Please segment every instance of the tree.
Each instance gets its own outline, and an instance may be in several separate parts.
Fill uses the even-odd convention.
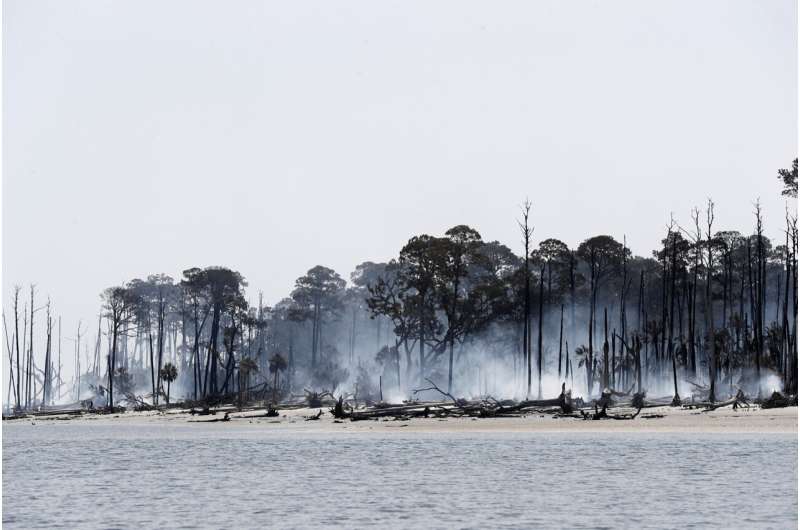
[[[183,299],[186,303],[184,307],[184,321],[191,319],[193,324],[192,343],[192,355],[194,399],[197,400],[203,391],[202,378],[202,365],[200,355],[200,343],[204,327],[211,310],[204,276],[201,269],[194,268],[183,271],[184,279],[179,283]],[[153,379],[153,387],[155,393],[155,379]],[[152,346],[151,349],[151,365],[152,363]]]
[[[268,351],[287,351],[287,380],[286,384],[288,391],[292,391],[295,372],[295,349],[296,329],[299,321],[301,323],[304,312],[292,298],[285,298],[276,304],[270,314],[271,341],[268,347]]]
[[[441,261],[437,268],[436,285],[441,306],[445,313],[447,321],[447,330],[445,340],[449,342],[448,383],[448,392],[452,392],[454,352],[454,346],[457,338],[465,333],[464,319],[465,301],[469,295],[468,291],[469,287],[464,285],[464,280],[471,266],[475,266],[479,259],[480,255],[477,251],[482,243],[480,234],[475,230],[465,225],[458,225],[448,230],[445,234],[445,238],[439,240],[437,258]]]
[[[530,325],[530,265],[529,261],[531,249],[530,250],[531,239],[533,232],[533,227],[529,226],[529,220],[531,204],[527,198],[522,207],[522,213],[523,221],[518,223],[522,236],[524,248],[524,309],[523,332],[523,353],[527,367],[527,395],[530,396],[532,375],[531,364],[531,348]]]
[[[203,292],[203,300],[210,306],[209,311],[212,317],[209,342],[202,387],[202,395],[208,397],[215,397],[219,391],[217,373],[220,362],[219,349],[219,338],[223,315],[229,312],[233,315],[247,305],[244,299],[243,289],[247,284],[240,273],[224,267],[207,267],[203,269],[195,268],[184,270],[184,284]],[[228,360],[225,364],[226,368],[226,383],[233,373],[232,340]]]
[[[557,301],[569,285],[569,273],[570,249],[565,243],[557,239],[549,238],[540,242],[537,250],[536,255],[540,262],[540,266],[544,271],[544,278],[547,288],[547,295],[545,302],[552,303]]]
[[[156,319],[157,333],[157,360],[156,371],[160,376],[163,358],[165,338],[165,323],[169,310],[176,305],[178,293],[176,287],[172,278],[164,274],[148,275],[147,283],[151,286],[150,292],[152,293]],[[156,387],[159,392],[161,388],[160,380],[164,378],[160,377]]]
[[[577,250],[578,256],[588,265],[590,274],[589,326],[587,360],[586,364],[587,370],[587,381],[588,391],[591,392],[593,385],[594,357],[593,340],[598,292],[603,285],[607,277],[618,269],[622,263],[623,254],[629,251],[612,237],[607,235],[600,235],[588,239],[581,243]]]
[[[280,354],[277,353],[271,357],[269,361],[269,372],[274,375],[273,390],[273,404],[277,404],[278,375],[281,371],[285,371],[288,365],[286,359]]]
[[[366,261],[356,266],[355,270],[350,274],[351,281],[354,286],[354,295],[360,295],[364,299],[368,298],[368,294],[369,287],[375,285],[379,280],[385,276],[388,263],[375,263],[371,261]],[[376,348],[381,348],[381,333],[382,321],[379,315],[373,313],[370,318],[375,321],[376,327]],[[355,307],[353,317],[355,323]]]
[[[133,318],[133,308],[137,306],[136,299],[136,293],[125,287],[119,286],[106,289],[101,295],[104,303],[105,315],[111,326],[111,351],[108,356],[108,408],[113,411],[114,407],[114,374],[116,370],[116,358],[121,328]]]
[[[312,321],[312,348],[311,369],[312,373],[316,372],[319,357],[322,350],[322,327],[326,318],[332,319],[336,317],[341,307],[341,296],[346,284],[344,280],[332,269],[319,265],[312,268],[303,276],[296,280],[292,298],[297,304],[302,313],[300,319]]]
[[[543,355],[543,335],[545,307],[545,297],[544,290],[545,278],[547,278],[547,300],[552,299],[552,281],[554,269],[560,276],[565,265],[569,264],[569,249],[567,245],[559,240],[550,238],[540,242],[538,249],[531,254],[534,260],[539,266],[539,286],[538,335],[537,345],[538,355],[537,368],[538,390],[537,397],[542,400],[542,377]]]
[[[240,403],[248,401],[249,397],[250,378],[252,374],[258,372],[258,365],[256,361],[249,357],[243,357],[239,363],[239,389]]]
[[[400,390],[400,360],[399,345],[403,346],[405,352],[407,377],[409,377],[413,365],[411,355],[420,322],[417,309],[413,303],[413,292],[408,286],[408,280],[404,266],[392,259],[384,268],[382,274],[367,286],[368,294],[366,302],[372,318],[386,317],[392,322],[395,339],[394,347],[384,346],[379,350],[378,355],[385,354],[379,364],[385,367],[389,366],[389,358],[385,356],[392,353],[391,363],[395,369],[398,388]]]
[[[177,379],[178,373],[177,368],[171,363],[166,363],[159,371],[160,380],[166,381],[167,385],[166,396],[166,402],[168,406],[170,402],[170,389],[171,383]]]
[[[798,186],[798,160],[796,157],[792,164],[791,170],[787,169],[778,169],[778,179],[781,180],[784,187],[781,195],[789,197],[797,198]]]
[[[705,309],[704,313],[706,325],[706,338],[708,346],[709,392],[709,401],[713,403],[716,399],[716,365],[717,361],[716,346],[717,345],[715,329],[714,314],[714,307],[712,295],[712,272],[714,268],[714,247],[712,234],[712,230],[714,219],[714,204],[710,197],[707,201],[706,218],[706,239],[705,244],[707,252],[705,296]]]
[[[135,279],[126,284],[127,289],[134,295],[132,299],[132,315],[137,323],[140,330],[144,330],[147,335],[151,381],[154,403],[158,405],[158,397],[163,391],[160,377],[167,333],[165,327],[166,321],[170,313],[175,311],[180,293],[172,278],[164,274],[148,275],[147,280]],[[153,323],[155,323],[155,347],[153,343]]]
[[[412,237],[400,251],[399,262],[402,272],[403,283],[409,293],[405,298],[405,302],[411,310],[416,312],[419,352],[419,371],[420,383],[425,382],[426,372],[426,356],[425,351],[426,341],[438,332],[440,326],[435,314],[434,290],[435,286],[437,259],[435,251],[437,238],[424,234],[419,236]]]
[[[15,285],[13,297],[14,321],[14,331],[13,336],[15,340],[16,362],[16,403],[15,410],[19,410],[21,407],[21,374],[19,328],[19,311],[18,304],[21,287]]]

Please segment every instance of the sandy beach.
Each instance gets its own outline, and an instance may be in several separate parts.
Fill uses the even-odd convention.
[[[230,421],[219,421],[225,417],[226,411],[221,409],[212,415],[192,415],[188,410],[176,409],[166,411],[128,412],[110,415],[92,414],[31,417],[4,421],[4,425],[68,422],[72,424],[123,424],[127,426],[146,426],[186,424],[186,426],[214,426],[220,430],[233,425],[250,427],[265,432],[288,432],[317,433],[393,431],[428,433],[445,432],[625,432],[672,433],[798,433],[798,407],[763,409],[757,406],[735,409],[727,407],[705,412],[698,409],[664,407],[644,408],[638,417],[632,420],[560,418],[547,414],[535,413],[520,417],[488,418],[453,417],[443,418],[419,418],[400,420],[389,418],[361,421],[337,420],[328,412],[328,408],[300,408],[279,410],[280,417],[265,417],[265,410],[233,411],[227,412]],[[316,416],[321,409],[322,415],[316,420],[306,419]],[[619,412],[635,412],[632,410],[614,409]]]

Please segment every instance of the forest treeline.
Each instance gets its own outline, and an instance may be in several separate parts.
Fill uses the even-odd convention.
[[[679,403],[684,384],[706,388],[711,401],[742,389],[752,395],[772,390],[763,386],[770,375],[791,395],[797,392],[797,216],[786,210],[784,235],[771,241],[763,232],[763,212],[756,202],[750,234],[717,228],[712,199],[701,209],[694,209],[686,226],[671,219],[651,256],[633,256],[625,241],[608,235],[589,236],[575,248],[549,237],[534,245],[531,204],[526,202],[519,218],[522,254],[497,241],[484,241],[476,228],[458,224],[440,236],[412,236],[390,262],[361,262],[346,280],[333,270],[319,264],[300,276],[288,296],[273,306],[247,302],[246,281],[240,272],[224,267],[188,268],[178,280],[160,273],[107,288],[101,295],[102,310],[92,331],[78,327],[68,352],[62,352],[62,327],[48,300],[41,318],[34,289],[15,288],[3,320],[9,365],[7,402],[19,409],[90,398],[110,407],[121,402],[170,402],[170,388],[177,387],[181,398],[204,403],[258,390],[275,398],[307,390],[354,394],[363,399],[406,398],[427,379],[452,392],[477,395],[499,387],[509,396],[542,396],[547,379],[563,383],[588,396],[606,389],[667,390]],[[778,171],[786,197],[797,197],[797,159],[791,169]],[[61,378],[65,362],[71,362],[72,381]],[[34,329],[47,338],[34,348]]]

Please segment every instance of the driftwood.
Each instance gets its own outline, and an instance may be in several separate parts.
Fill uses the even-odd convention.
[[[216,418],[208,420],[188,420],[188,422],[206,423],[221,422],[226,422],[230,421],[230,417],[228,412],[226,412],[223,418]]]
[[[588,414],[583,411],[582,412],[584,419],[597,420],[607,419],[620,420],[632,420],[636,418],[642,410],[639,407],[634,414],[609,414],[605,405],[599,412],[596,404],[594,405],[594,414]]]
[[[707,403],[701,403],[700,405],[704,407],[703,412],[708,412],[731,405],[735,411],[738,407],[749,407],[749,404],[741,388],[733,398],[721,402]]]

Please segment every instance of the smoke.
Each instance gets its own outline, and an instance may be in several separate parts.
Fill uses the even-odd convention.
[[[783,381],[781,377],[777,374],[768,369],[768,374],[762,376],[761,383],[760,387],[766,391],[770,394],[774,392],[783,392]]]

